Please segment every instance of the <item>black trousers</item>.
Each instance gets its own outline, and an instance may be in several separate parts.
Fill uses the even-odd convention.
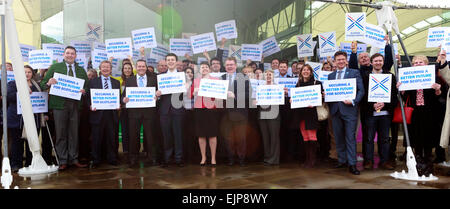
[[[42,145],[41,143],[42,149],[42,156],[46,162],[46,163],[50,165],[56,163],[52,154],[52,145],[50,140],[53,139],[53,143],[55,143],[54,138],[55,140],[55,127],[54,120],[47,120],[48,130],[46,126],[41,127],[42,141]],[[49,130],[50,132],[51,135],[49,135]]]
[[[101,163],[102,144],[104,140],[106,146],[106,150],[105,150],[107,158],[108,163],[117,163],[117,150],[118,148],[116,144],[116,136],[117,136],[116,132],[118,129],[118,124],[113,121],[113,116],[114,112],[112,111],[104,110],[102,116],[100,124],[92,124],[92,159],[95,164]]]
[[[152,150],[152,141],[151,141],[153,129],[153,120],[149,118],[139,117],[141,118],[129,118],[129,134],[130,138],[129,145],[129,159],[130,163],[136,162],[139,158],[140,142],[140,134],[141,126],[143,126],[144,136],[144,145],[146,146],[147,156],[148,160],[151,160],[152,156],[151,152]]]

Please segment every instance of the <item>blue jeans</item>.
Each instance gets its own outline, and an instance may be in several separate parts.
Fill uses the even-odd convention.
[[[366,156],[363,158],[368,162],[373,162],[374,148],[374,139],[377,132],[378,134],[378,139],[377,141],[380,155],[380,164],[386,162],[389,158],[389,149],[390,145],[389,140],[389,131],[391,123],[391,116],[387,115],[381,116],[375,116],[369,115],[367,118],[368,137],[368,141],[366,145]]]

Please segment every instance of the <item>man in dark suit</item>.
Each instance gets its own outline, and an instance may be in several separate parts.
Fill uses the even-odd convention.
[[[228,57],[225,63],[227,74],[221,76],[222,80],[227,80],[229,84],[228,97],[224,106],[226,109],[224,115],[224,122],[225,121],[223,129],[228,156],[229,164],[231,167],[234,163],[234,158],[236,151],[240,162],[240,166],[245,166],[246,152],[246,130],[248,119],[248,109],[250,105],[249,97],[252,95],[252,89],[248,77],[241,73],[236,73],[237,65],[236,59],[233,57]]]
[[[345,52],[339,51],[335,53],[335,61],[337,66],[337,70],[330,74],[328,78],[331,80],[347,79],[356,78],[357,89],[356,98],[353,100],[346,100],[342,102],[330,102],[329,105],[330,113],[332,116],[333,129],[335,136],[336,144],[336,148],[338,155],[338,168],[345,167],[348,162],[350,172],[355,175],[359,175],[360,173],[356,167],[356,130],[358,115],[358,105],[361,101],[364,95],[364,88],[361,75],[358,70],[347,68],[347,53]]]
[[[89,120],[92,126],[92,159],[90,167],[95,168],[101,163],[102,143],[104,140],[106,143],[106,154],[108,163],[112,165],[117,165],[118,163],[117,155],[116,155],[118,147],[116,145],[118,140],[119,139],[115,137],[118,136],[118,127],[119,121],[118,110],[97,110],[91,106],[91,111],[90,115]],[[112,66],[111,62],[107,61],[103,61],[100,65],[101,76],[93,79],[90,83],[90,89],[103,89],[107,90],[112,89],[116,89],[120,91],[120,82],[110,76],[112,71]],[[89,101],[91,99],[90,94],[88,97]],[[89,104],[93,104],[90,101]]]
[[[182,93],[163,95],[160,97],[159,104],[160,122],[162,130],[164,141],[164,160],[161,164],[162,167],[167,167],[169,162],[173,152],[174,153],[175,163],[180,167],[184,167],[183,156],[183,132],[184,134],[183,126],[184,126],[183,122],[185,113],[185,109],[183,106],[183,97]],[[160,73],[160,75],[166,73],[168,74],[173,73],[177,73],[176,64],[178,58],[174,53],[169,53],[165,58],[168,68],[167,72]],[[173,104],[172,101],[177,101],[177,104]]]
[[[152,133],[154,130],[153,118],[156,117],[156,107],[151,107],[149,108],[133,108],[128,109],[129,129],[130,138],[129,147],[129,161],[130,167],[136,167],[138,164],[139,153],[140,147],[140,131],[142,125],[143,127],[145,144],[147,152],[151,152],[152,150],[152,144],[151,139],[153,135]],[[126,95],[126,88],[131,87],[157,87],[157,82],[156,77],[152,74],[147,73],[147,65],[145,60],[138,60],[136,64],[137,71],[137,75],[134,76],[127,79],[125,88],[123,92],[123,97],[122,101],[125,103],[129,103],[129,99]],[[152,154],[148,153],[147,158],[145,162],[148,165],[153,165]],[[158,90],[155,97],[161,95]]]
[[[79,115],[79,111],[82,105],[81,101],[61,97],[52,95],[49,95],[49,109],[53,111],[56,133],[56,150],[60,163],[59,170],[65,170],[68,164],[74,165],[77,167],[82,168],[87,166],[78,162],[78,148],[79,141],[78,137]],[[53,78],[54,73],[58,73],[85,80],[84,87],[79,91],[84,94],[85,94],[88,87],[88,78],[84,69],[78,65],[75,61],[77,55],[75,47],[67,46],[64,52],[64,62],[53,64],[49,69],[41,83],[41,89],[44,91],[49,89],[53,85],[57,83],[57,79]]]

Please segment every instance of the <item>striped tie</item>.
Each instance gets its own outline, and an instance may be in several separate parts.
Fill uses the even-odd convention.
[[[104,85],[104,89],[109,89],[108,80],[108,78],[104,78],[104,82],[105,80]]]

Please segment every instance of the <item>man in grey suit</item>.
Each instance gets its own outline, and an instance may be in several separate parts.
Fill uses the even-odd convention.
[[[338,155],[338,163],[337,168],[341,168],[346,167],[348,162],[349,172],[355,175],[359,175],[360,173],[356,167],[356,132],[358,116],[358,105],[364,95],[364,88],[361,76],[358,70],[347,68],[347,52],[339,51],[335,53],[335,61],[337,66],[337,70],[330,74],[328,78],[330,80],[347,79],[356,78],[357,90],[356,97],[354,100],[346,100],[342,102],[333,102],[329,103],[330,114],[332,115],[332,121],[336,144],[336,148]]]
[[[222,80],[227,80],[229,84],[228,97],[224,106],[226,109],[224,115],[224,125],[222,130],[224,134],[225,142],[229,160],[228,165],[232,166],[234,163],[234,158],[236,152],[238,156],[240,165],[245,167],[246,163],[245,161],[246,155],[246,133],[248,118],[248,108],[250,107],[249,96],[252,95],[252,89],[248,77],[241,73],[236,73],[237,65],[235,57],[231,57],[226,59],[225,67],[227,73],[222,76]]]

